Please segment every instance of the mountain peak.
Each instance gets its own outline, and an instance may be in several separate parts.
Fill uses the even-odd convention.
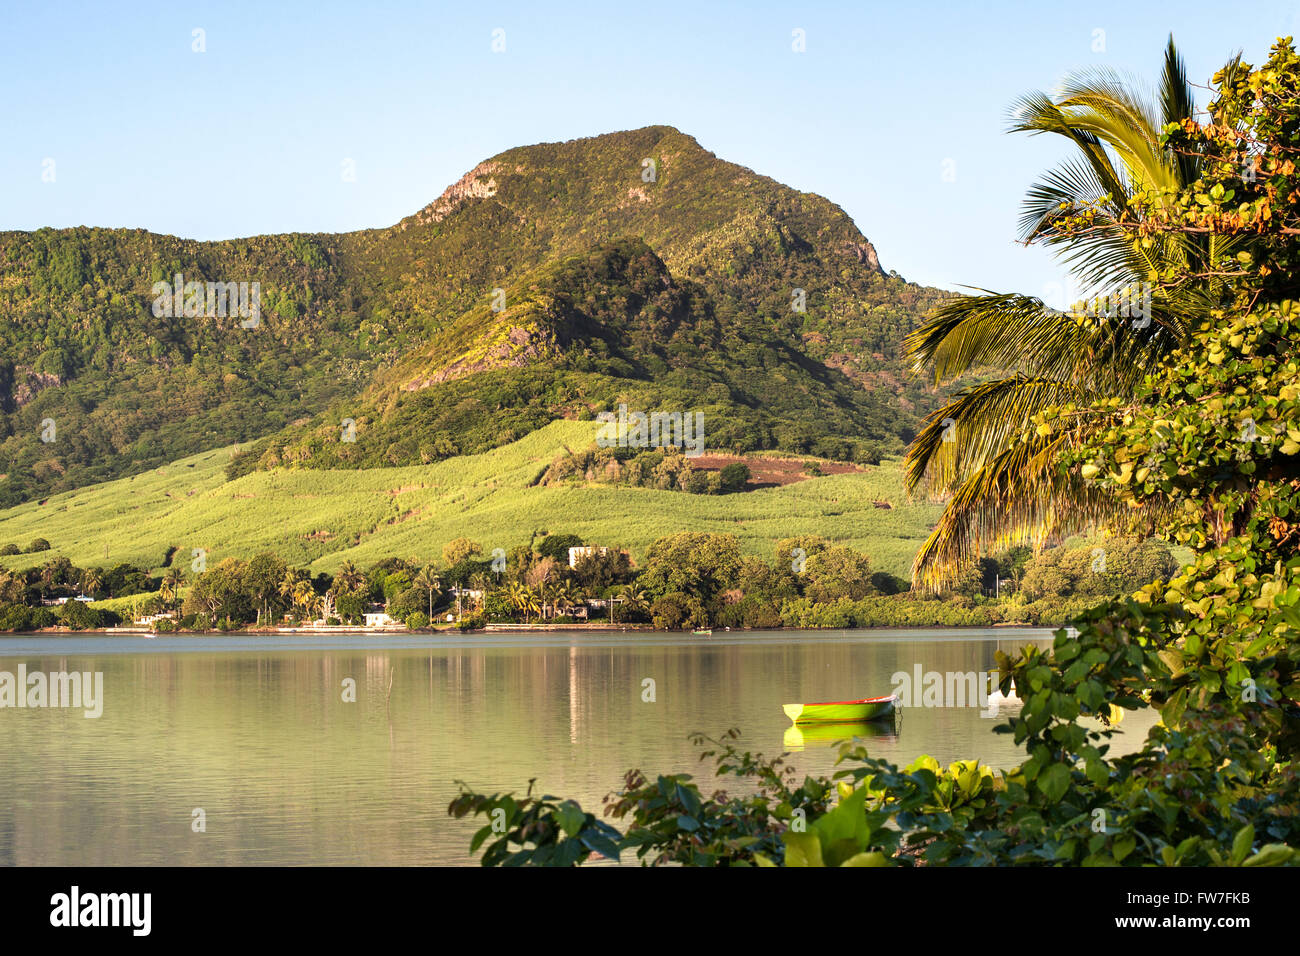
[[[422,210],[398,223],[397,230],[440,228],[448,218],[481,205],[476,214],[481,223],[523,231],[548,244],[550,254],[570,255],[619,235],[643,235],[672,270],[690,274],[693,265],[705,268],[738,251],[749,257],[757,246],[770,246],[777,254],[816,254],[842,261],[846,268],[863,267],[872,275],[884,276],[876,250],[841,208],[818,194],[799,192],[751,169],[717,158],[693,137],[665,124],[574,139],[512,148],[477,164]]]

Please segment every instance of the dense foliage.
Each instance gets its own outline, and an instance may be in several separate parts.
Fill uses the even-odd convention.
[[[290,566],[281,555],[265,551],[248,559],[228,557],[185,570],[181,552],[168,552],[158,575],[132,565],[76,567],[62,554],[20,571],[0,567],[0,630],[24,631],[53,626],[102,627],[149,615],[155,628],[209,630],[307,623],[362,625],[368,612],[385,611],[392,620],[419,631],[449,615],[465,630],[496,623],[641,625],[670,630],[701,627],[796,628],[895,626],[987,626],[998,623],[1058,625],[1103,594],[1123,594],[1150,580],[1152,568],[1172,570],[1173,556],[1156,542],[1106,542],[1117,563],[1109,573],[1078,569],[1077,578],[1061,573],[1098,549],[1072,545],[1050,550],[1023,565],[1021,591],[1009,577],[996,599],[988,576],[1017,563],[1012,555],[970,569],[949,591],[909,591],[907,581],[873,568],[866,554],[809,534],[779,541],[773,562],[741,552],[737,538],[727,534],[683,532],[653,541],[639,567],[623,549],[585,545],[581,535],[556,531],[512,548],[501,561],[472,539],[460,537],[443,544],[441,564],[421,564],[394,556],[362,570],[348,560],[333,575]],[[1028,592],[1029,584],[1042,577],[1051,582],[1052,594]],[[44,609],[61,598],[69,601],[60,609]],[[95,598],[90,607],[75,598]]]
[[[866,391],[843,374],[810,360],[785,332],[757,315],[721,319],[718,303],[701,282],[677,280],[644,241],[619,240],[532,271],[503,288],[505,308],[494,313],[491,303],[469,310],[441,335],[404,357],[363,399],[339,403],[310,423],[258,443],[229,472],[233,476],[257,466],[368,467],[423,463],[505,444],[558,417],[592,418],[625,406],[635,413],[665,412],[699,421],[707,447],[746,450],[778,448],[840,459],[878,460],[882,451],[900,451],[907,415],[900,419],[893,391]],[[338,424],[346,417],[354,426],[345,430]]]
[[[1020,239],[1050,249],[1064,268],[1066,288],[1086,296],[1060,310],[1032,295],[997,293],[964,294],[940,306],[908,340],[918,367],[940,382],[985,366],[1005,370],[961,391],[932,413],[908,453],[908,482],[944,501],[944,513],[915,556],[913,577],[939,587],[972,558],[1017,544],[1038,547],[1051,540],[1131,517],[1114,498],[1083,480],[1077,471],[1054,467],[1061,454],[1084,443],[1102,424],[1092,412],[1108,399],[1130,397],[1145,377],[1181,345],[1225,291],[1220,262],[1230,256],[1234,240],[1219,233],[1147,229],[1158,221],[1141,199],[1152,192],[1168,196],[1184,191],[1202,175],[1202,160],[1191,152],[1170,150],[1160,142],[1164,125],[1188,122],[1195,107],[1195,92],[1171,37],[1154,97],[1128,77],[1102,67],[1068,75],[1054,95],[1034,91],[1016,102],[1011,126],[1015,132],[1062,137],[1074,154],[1031,186],[1024,199]],[[1068,403],[1078,411],[1049,431],[1035,428],[1035,414]],[[1080,215],[1087,213],[1089,229],[1074,228]]]

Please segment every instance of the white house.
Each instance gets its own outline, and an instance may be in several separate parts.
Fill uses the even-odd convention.
[[[168,619],[173,621],[176,617],[176,612],[170,611],[166,612],[144,615],[136,619],[135,623],[140,625],[151,626],[160,620]]]
[[[42,604],[48,606],[60,606],[66,604],[70,599],[66,597],[59,597],[54,599],[46,599],[42,600]],[[73,600],[81,602],[94,602],[93,598],[79,593]]]
[[[366,612],[364,615],[364,626],[368,628],[378,628],[396,623],[385,611],[376,611],[374,612]]]
[[[568,550],[568,564],[570,568],[574,568],[578,562],[584,558],[598,553],[602,555],[607,554],[610,549],[604,546],[584,546],[582,547],[570,547]]]

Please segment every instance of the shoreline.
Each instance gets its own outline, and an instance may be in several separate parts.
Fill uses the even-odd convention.
[[[20,632],[0,632],[0,639],[27,637],[77,637],[82,636],[163,638],[206,637],[267,637],[312,635],[329,636],[359,635],[364,636],[428,636],[505,634],[516,633],[634,633],[671,634],[704,639],[730,633],[777,634],[784,632],[825,631],[981,631],[1004,629],[1009,631],[1029,629],[1051,632],[1070,625],[1042,625],[1029,622],[1005,622],[989,625],[886,625],[862,627],[736,628],[714,628],[710,634],[696,634],[690,629],[666,631],[649,624],[612,625],[538,624],[489,624],[482,628],[463,630],[454,626],[409,631],[405,626],[371,627],[352,625],[296,627],[248,628],[223,631],[219,630],[158,632],[145,627],[124,627],[76,630],[65,627],[56,627]]]

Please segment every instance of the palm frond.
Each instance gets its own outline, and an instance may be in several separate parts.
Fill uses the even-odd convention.
[[[1037,551],[1070,535],[1089,532],[1102,527],[1151,534],[1160,515],[1154,508],[1138,514],[1120,504],[1116,498],[1083,481],[1077,474],[1061,471],[1056,464],[1061,452],[1079,440],[1081,433],[1074,431],[1017,445],[992,459],[961,483],[934,529],[918,551],[913,564],[913,586],[938,590],[951,584],[965,567],[982,556],[1001,552],[1024,544]]]
[[[957,296],[936,308],[923,324],[906,337],[905,346],[917,371],[932,369],[936,385],[980,366],[1010,369],[1022,369],[1055,378],[1067,378],[1066,369],[1071,363],[1071,350],[1078,347],[1083,330],[1075,323],[1062,320],[1062,314],[1045,306],[1041,299],[1027,295],[980,290],[985,294]]]
[[[933,496],[946,494],[968,475],[978,470],[1008,447],[1009,443],[1028,427],[1033,416],[1050,407],[1062,405],[1079,396],[1079,388],[1058,381],[1018,376],[979,384],[964,391],[933,414],[908,448],[905,460],[905,484],[910,494],[925,485]]]

